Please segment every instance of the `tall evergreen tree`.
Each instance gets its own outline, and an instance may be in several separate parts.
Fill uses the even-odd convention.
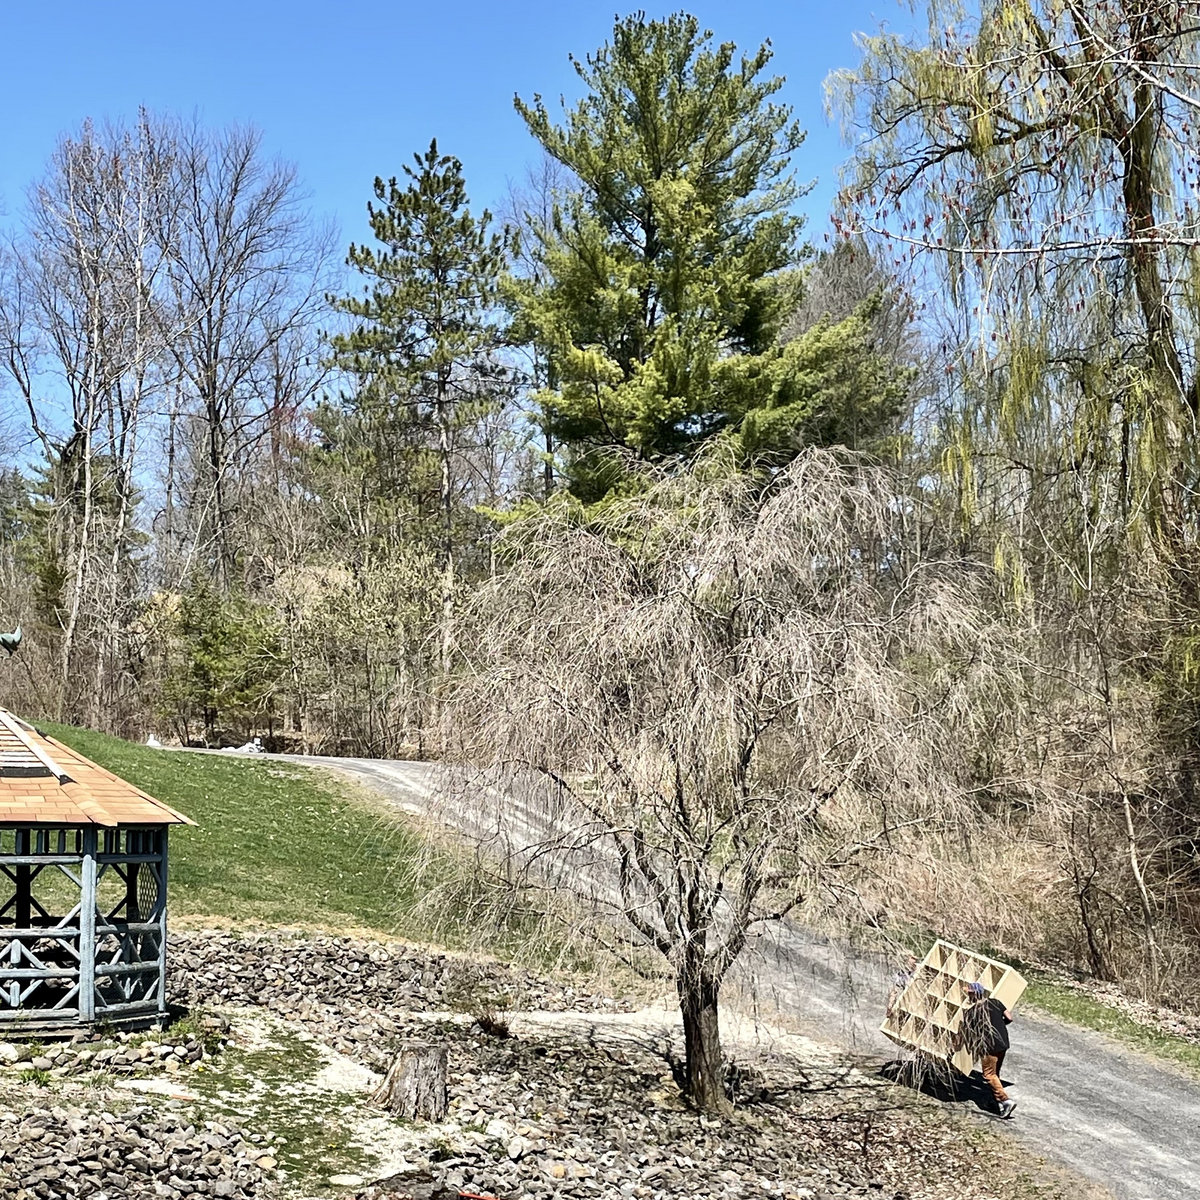
[[[762,75],[772,55],[768,44],[736,63],[733,44],[711,45],[712,35],[683,13],[657,22],[638,14],[616,22],[612,42],[575,66],[589,92],[559,126],[539,98],[515,106],[548,154],[569,169],[578,184],[547,220],[532,223],[542,280],[514,284],[518,309],[533,337],[545,346],[557,386],[542,392],[546,428],[570,449],[572,487],[583,499],[599,499],[621,479],[620,455],[631,452],[646,460],[683,453],[720,430],[740,435],[751,412],[771,412],[750,422],[748,450],[792,446],[828,399],[813,383],[813,361],[831,348],[781,344],[778,334],[799,298],[802,218],[789,211],[802,192],[788,165],[804,137],[787,106],[772,101],[784,79]]]
[[[377,203],[368,204],[369,222],[379,248],[351,245],[347,262],[366,278],[361,295],[331,298],[336,308],[356,319],[352,330],[331,339],[336,364],[357,380],[357,391],[346,401],[352,418],[383,442],[404,439],[419,450],[433,446],[437,465],[438,546],[441,580],[441,667],[446,668],[450,650],[456,573],[455,546],[458,432],[490,406],[503,376],[493,355],[500,336],[495,321],[500,276],[507,260],[507,234],[490,232],[491,213],[470,214],[460,160],[439,153],[436,140],[403,171],[407,184],[377,178],[374,187]]]

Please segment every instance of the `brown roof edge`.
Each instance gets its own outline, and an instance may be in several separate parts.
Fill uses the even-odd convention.
[[[136,797],[160,810],[164,815],[157,820],[121,821],[122,824],[145,823],[197,825],[195,821],[113,773],[52,737],[35,729],[35,735],[60,753],[59,762],[64,756],[67,760],[69,780],[88,790],[88,783],[69,770],[71,760],[98,774],[107,780],[129,790]]]
[[[47,824],[115,827],[119,825],[196,825],[193,820],[28,723],[0,708],[0,724],[18,738],[47,770],[39,779],[0,778],[0,824],[37,824],[41,815]]]

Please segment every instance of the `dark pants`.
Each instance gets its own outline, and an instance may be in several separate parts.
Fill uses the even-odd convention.
[[[981,1069],[983,1077],[988,1084],[998,1104],[1005,1102],[1009,1099],[1000,1079],[1000,1071],[1002,1067],[1006,1051],[1000,1050],[995,1054],[981,1055]]]

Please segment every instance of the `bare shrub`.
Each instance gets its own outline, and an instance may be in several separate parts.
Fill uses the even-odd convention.
[[[687,1054],[687,1091],[700,1108],[724,1110],[717,1006],[722,982],[754,929],[824,891],[831,876],[853,876],[906,843],[905,831],[971,821],[976,747],[1006,682],[1004,638],[981,599],[989,575],[949,559],[909,564],[902,552],[902,529],[914,519],[914,501],[899,494],[889,474],[828,452],[809,451],[777,475],[753,477],[730,470],[714,455],[626,500],[584,514],[565,500],[514,526],[505,540],[511,568],[479,592],[471,647],[457,696],[458,735],[476,822],[499,831],[530,874],[584,896],[598,913],[621,914],[635,946],[650,948],[668,962],[679,995]]]

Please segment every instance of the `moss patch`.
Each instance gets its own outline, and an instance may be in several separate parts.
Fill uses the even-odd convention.
[[[189,1075],[184,1086],[198,1097],[197,1107],[205,1112],[206,1119],[229,1120],[237,1125],[272,1134],[270,1149],[293,1194],[320,1196],[337,1192],[326,1182],[331,1175],[356,1174],[371,1177],[380,1159],[356,1143],[355,1115],[362,1109],[365,1096],[360,1092],[345,1092],[325,1081],[328,1060],[317,1044],[292,1029],[256,1018],[255,1035],[249,1045],[233,1046],[201,1071]]]

